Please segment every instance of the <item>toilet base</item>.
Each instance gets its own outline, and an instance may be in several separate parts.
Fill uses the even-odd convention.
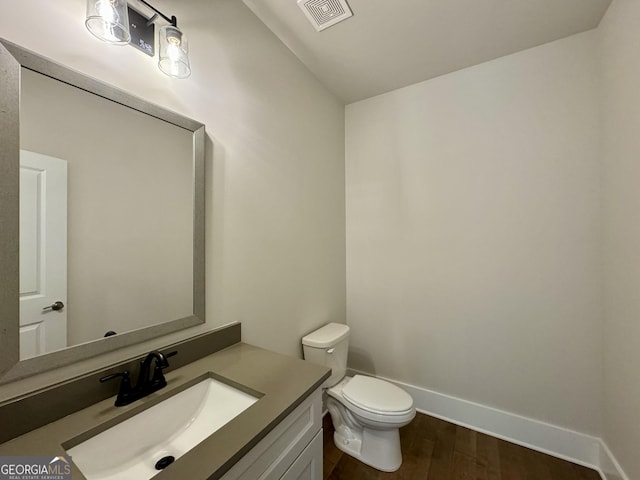
[[[351,456],[376,469],[385,472],[394,472],[398,470],[402,464],[402,460],[398,429],[385,431],[364,429],[363,434],[363,440],[347,439],[335,432],[334,435],[334,442],[337,448]]]
[[[334,442],[337,448],[349,455],[378,470],[386,472],[393,472],[399,469],[402,463],[402,455],[398,428],[383,430],[373,429],[361,426],[353,418],[348,410],[341,406],[333,399],[329,398],[327,406],[335,429],[334,436]]]

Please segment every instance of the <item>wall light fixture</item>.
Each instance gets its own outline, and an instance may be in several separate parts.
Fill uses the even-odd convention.
[[[129,44],[153,57],[155,53],[155,23],[160,17],[169,24],[159,28],[158,41],[159,48],[158,65],[161,71],[169,76],[177,78],[187,78],[191,73],[188,52],[188,43],[186,37],[177,25],[177,20],[175,16],[168,17],[144,0],[136,0],[154,13],[148,17],[129,6],[126,0],[87,0],[87,13],[85,23],[88,30],[95,36],[105,42],[116,45],[124,45]]]
[[[96,37],[105,42],[117,45],[124,45],[128,44],[131,38],[130,33],[127,2],[123,0],[87,0],[87,12],[85,24],[88,30]]]

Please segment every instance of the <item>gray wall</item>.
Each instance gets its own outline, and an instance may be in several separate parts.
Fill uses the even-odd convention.
[[[632,0],[614,0],[599,28],[601,44],[602,98],[603,127],[602,150],[604,165],[604,197],[605,307],[604,340],[604,439],[626,472],[629,479],[640,478],[640,350],[640,256],[638,252],[640,245],[640,138],[638,131],[640,124],[640,97],[637,92],[640,81],[640,57],[638,53],[638,20],[640,16],[640,3]]]
[[[596,40],[593,30],[346,106],[347,322],[353,329],[350,363],[352,367],[453,396],[586,433],[600,433],[602,363],[599,133]]]

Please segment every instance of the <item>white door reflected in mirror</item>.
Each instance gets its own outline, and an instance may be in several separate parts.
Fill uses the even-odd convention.
[[[61,349],[67,347],[67,317],[66,308],[46,308],[58,302],[67,303],[67,161],[56,158],[23,150],[20,157],[20,360]]]

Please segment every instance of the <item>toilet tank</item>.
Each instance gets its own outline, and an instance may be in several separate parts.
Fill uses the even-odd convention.
[[[305,360],[331,368],[332,372],[331,376],[323,383],[322,388],[327,388],[336,384],[345,376],[347,363],[349,328],[347,325],[336,323],[330,323],[302,338],[303,352]]]

